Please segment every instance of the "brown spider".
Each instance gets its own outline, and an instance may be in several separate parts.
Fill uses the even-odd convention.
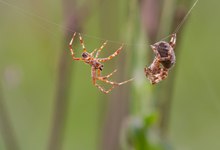
[[[102,72],[104,65],[101,63],[112,59],[114,57],[118,55],[122,49],[123,47],[123,45],[111,55],[105,58],[98,58],[99,55],[101,51],[105,46],[107,43],[107,41],[106,40],[98,50],[97,52],[97,49],[94,50],[90,53],[88,53],[84,45],[84,42],[79,32],[79,36],[80,42],[83,49],[82,57],[80,58],[76,58],[75,55],[73,47],[72,49],[72,45],[75,35],[76,37],[76,32],[75,32],[69,44],[69,48],[72,56],[72,59],[75,60],[83,61],[91,66],[91,73],[93,84],[106,94],[110,92],[114,87],[119,86],[133,80],[134,79],[130,79],[119,83],[110,81],[107,79],[112,76],[117,70],[115,70],[111,73],[105,76],[101,76],[101,70]],[[110,89],[106,90],[96,83],[96,80],[99,80],[111,85],[113,86]],[[96,54],[94,57],[94,53],[96,52]]]
[[[155,84],[167,78],[169,69],[171,69],[174,65],[176,60],[174,50],[176,43],[176,33],[175,33],[171,35],[171,39],[169,43],[164,41],[160,41],[152,45],[151,46],[151,47],[155,54],[156,55],[151,65],[150,66],[145,68],[144,70],[147,78],[150,80],[151,84]]]

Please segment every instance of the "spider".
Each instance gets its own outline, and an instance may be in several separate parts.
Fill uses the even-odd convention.
[[[107,80],[117,71],[116,69],[112,72],[109,74],[105,76],[101,76],[101,71],[103,70],[104,66],[102,63],[112,59],[113,58],[119,54],[123,47],[123,45],[116,50],[113,54],[105,58],[98,58],[98,57],[100,53],[107,43],[107,41],[104,42],[98,50],[96,49],[95,49],[90,53],[88,53],[85,47],[83,39],[79,32],[79,35],[80,43],[83,49],[82,57],[79,58],[75,57],[74,48],[73,50],[72,45],[75,35],[76,37],[76,32],[75,32],[69,44],[69,48],[72,56],[72,59],[75,60],[82,61],[91,66],[91,75],[93,84],[100,90],[104,93],[106,94],[110,92],[111,90],[117,86],[119,86],[133,80],[134,79],[130,79],[119,83]],[[106,90],[96,83],[97,80],[99,80],[111,85],[111,87],[107,90]],[[94,55],[96,51],[96,55],[94,57]]]
[[[147,67],[144,69],[146,76],[150,81],[151,84],[156,84],[163,80],[167,78],[168,74],[168,71],[174,66],[176,59],[175,55],[174,50],[176,43],[176,33],[175,33],[171,35],[171,38],[169,43],[164,41],[160,41],[152,45],[151,46],[151,47],[155,54],[156,55],[152,63],[149,67]]]

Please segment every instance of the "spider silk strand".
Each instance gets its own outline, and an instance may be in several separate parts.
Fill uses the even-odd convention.
[[[49,19],[36,14],[26,10],[22,8],[8,2],[3,0],[0,0],[0,4],[1,3],[10,7],[11,7],[17,11],[20,12],[25,15],[33,19],[34,18],[38,19],[51,25],[57,26],[59,28],[64,30],[69,31],[73,33],[75,32],[79,33],[79,32],[73,30],[69,28],[63,26],[50,20]],[[106,41],[106,38],[102,38],[97,36],[90,35],[80,32],[80,34],[84,36],[85,37],[96,39],[102,41]],[[136,44],[131,44],[124,42],[120,41],[122,42],[112,40],[108,40],[108,42],[112,43],[128,45],[134,45]],[[44,25],[41,25],[41,29],[42,27],[45,31],[46,29],[47,28],[42,26]],[[144,44],[142,45],[146,45],[148,44]],[[48,28],[47,31],[49,32]]]
[[[193,9],[196,5],[199,0],[196,0],[192,6],[182,20],[176,28],[172,34],[170,34],[167,36],[161,39],[160,41],[167,39],[169,37],[174,33],[176,33],[177,34],[184,23]]]
[[[50,20],[49,19],[33,13],[22,8],[12,4],[6,1],[2,0],[0,0],[0,4],[1,3],[10,7],[11,7],[20,12],[31,18],[32,17],[36,18],[43,21],[47,23],[58,27],[63,30],[69,31],[73,33],[76,32],[69,28],[63,26]],[[196,0],[193,5],[183,19],[177,27],[173,33],[178,33],[179,30],[186,20],[193,9],[196,5],[198,1],[199,0]],[[108,42],[113,43],[120,44],[124,43],[122,44],[126,46],[139,45],[147,45],[147,43],[139,44],[131,44],[129,43],[116,41],[112,40],[108,40]],[[96,36],[90,35],[84,33],[80,33],[85,37],[96,39],[101,41],[105,41],[107,39]],[[43,25],[39,25],[45,30],[46,30],[51,33],[46,27],[43,27]],[[161,39],[162,40],[166,39],[172,35],[172,34],[169,35]],[[55,34],[54,32],[53,34]]]
[[[174,32],[175,33],[177,33],[186,20],[193,9],[196,5],[198,1],[199,0],[196,0],[190,9],[184,17],[183,19],[177,27]]]

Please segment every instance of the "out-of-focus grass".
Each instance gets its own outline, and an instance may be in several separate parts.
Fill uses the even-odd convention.
[[[51,35],[44,34],[41,30],[39,30],[26,18],[19,15],[16,11],[9,9],[10,16],[2,19],[4,19],[3,23],[7,25],[7,28],[1,30],[5,33],[1,34],[1,39],[4,43],[4,47],[1,47],[2,52],[4,53],[1,57],[1,61],[5,65],[1,67],[1,73],[4,96],[4,101],[8,109],[11,122],[15,130],[16,135],[22,149],[34,149],[32,146],[37,142],[38,147],[36,149],[43,149],[47,141],[48,132],[52,105],[52,99],[55,80],[56,75],[54,74],[55,68],[52,64],[56,63],[54,56],[58,50],[55,46],[59,47],[59,42],[53,43],[49,41]],[[39,34],[41,32],[42,41],[34,34],[37,29]],[[45,36],[48,36],[47,43],[43,42]],[[53,52],[49,52],[48,49],[53,49]]]
[[[220,102],[219,100],[220,96],[218,90],[220,89],[219,82],[220,71],[217,69],[219,64],[218,59],[220,55],[218,48],[218,38],[220,31],[218,28],[220,24],[220,21],[214,16],[219,13],[219,6],[211,2],[200,1],[192,13],[190,19],[185,27],[185,31],[181,49],[180,57],[178,62],[177,79],[175,86],[172,109],[172,118],[170,127],[172,139],[176,149],[198,149],[202,150],[209,149],[219,149],[220,145],[218,141],[220,135],[219,128],[220,124],[219,120],[220,108]]]

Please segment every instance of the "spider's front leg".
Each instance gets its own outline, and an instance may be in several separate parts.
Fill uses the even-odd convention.
[[[97,60],[100,62],[105,62],[112,59],[113,58],[119,54],[123,47],[123,43],[121,47],[118,47],[120,48],[116,50],[113,54],[106,58],[101,58]]]
[[[175,48],[176,44],[176,33],[175,33],[171,35],[171,39],[169,43],[172,47],[173,48]]]
[[[102,49],[104,48],[107,43],[107,41],[105,41],[99,49],[96,54],[95,58],[99,58],[98,57]]]
[[[93,58],[94,53],[98,50],[96,49],[94,49],[90,54]]]
[[[69,44],[69,47],[71,54],[73,60],[82,60],[82,58],[79,58],[75,57],[74,49],[72,47],[73,42],[76,35],[76,31],[73,35],[71,40]]]
[[[80,33],[79,34],[80,43],[83,49],[83,52],[86,52],[86,47],[85,49],[84,41]]]

